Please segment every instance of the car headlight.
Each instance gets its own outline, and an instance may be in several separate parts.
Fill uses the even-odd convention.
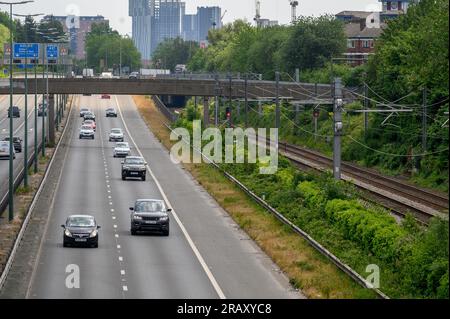
[[[71,232],[67,229],[65,231],[65,236],[68,237],[72,237],[72,236]]]
[[[90,238],[94,238],[97,237],[98,233],[98,230],[95,230],[90,234]]]
[[[142,220],[144,219],[140,216],[135,215],[134,218],[134,220]]]
[[[162,217],[159,219],[161,222],[165,222],[169,220],[169,218],[167,215],[166,217]]]

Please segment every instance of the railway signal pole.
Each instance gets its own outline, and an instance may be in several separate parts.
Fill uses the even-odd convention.
[[[333,159],[333,166],[334,178],[337,180],[341,180],[341,147],[343,126],[342,117],[343,100],[342,91],[342,85],[341,78],[336,78],[334,85],[334,136]]]

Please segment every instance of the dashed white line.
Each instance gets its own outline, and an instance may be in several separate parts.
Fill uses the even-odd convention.
[[[117,245],[117,249],[121,249],[121,245]]]
[[[121,270],[121,275],[124,276],[125,276],[126,272],[125,274],[125,270]]]
[[[120,262],[123,262],[123,257],[120,257],[118,258]]]
[[[226,297],[217,281],[214,276],[211,270],[206,263],[200,252],[181,221],[177,213],[173,209],[172,214],[176,222],[180,228],[182,232],[193,252],[211,283],[213,287],[218,295],[220,299],[226,299]],[[121,108],[117,96],[115,96],[115,101],[118,108],[121,120],[127,133],[135,147],[135,149],[141,157],[144,157],[142,153],[137,144],[133,138],[123,116]],[[169,206],[173,208],[170,202],[161,185],[153,172],[148,165],[147,169],[165,201]]]
[[[117,234],[114,235],[116,236],[114,237],[119,238],[119,235]]]
[[[128,291],[128,287],[127,286],[123,286],[123,291],[126,292]]]

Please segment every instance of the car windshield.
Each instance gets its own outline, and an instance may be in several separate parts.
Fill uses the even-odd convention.
[[[81,111],[82,112],[88,112],[90,111],[86,108],[82,108]]]
[[[135,206],[135,211],[139,213],[140,212],[153,213],[158,212],[162,212],[166,211],[164,202],[160,201],[145,201],[141,202],[137,202]]]
[[[127,143],[117,143],[116,146],[118,148],[129,148],[129,144]]]
[[[138,165],[142,165],[144,164],[144,160],[139,158],[128,158],[125,160],[125,164]]]
[[[119,129],[113,129],[111,132],[114,134],[120,134],[123,132]]]
[[[116,110],[112,108],[110,108],[106,110],[109,112],[113,112]]]
[[[68,219],[67,224],[68,227],[94,227],[95,225],[95,221],[93,218],[87,217],[83,217],[79,216],[81,217],[72,217]]]
[[[85,125],[83,127],[82,125],[82,130],[90,130],[93,128],[91,126]]]

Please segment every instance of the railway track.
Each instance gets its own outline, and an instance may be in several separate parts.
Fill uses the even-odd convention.
[[[416,219],[422,223],[427,224],[432,217],[440,217],[448,220],[449,201],[447,197],[438,193],[423,189],[417,187],[390,177],[385,176],[366,168],[362,168],[353,164],[347,163],[342,163],[342,171],[344,175],[354,181],[358,188],[365,190],[367,199],[376,202],[389,209],[394,213],[401,216],[411,213]],[[332,168],[333,160],[317,152],[306,149],[280,141],[279,146],[280,152],[284,153],[294,164],[300,168],[328,169]]]

